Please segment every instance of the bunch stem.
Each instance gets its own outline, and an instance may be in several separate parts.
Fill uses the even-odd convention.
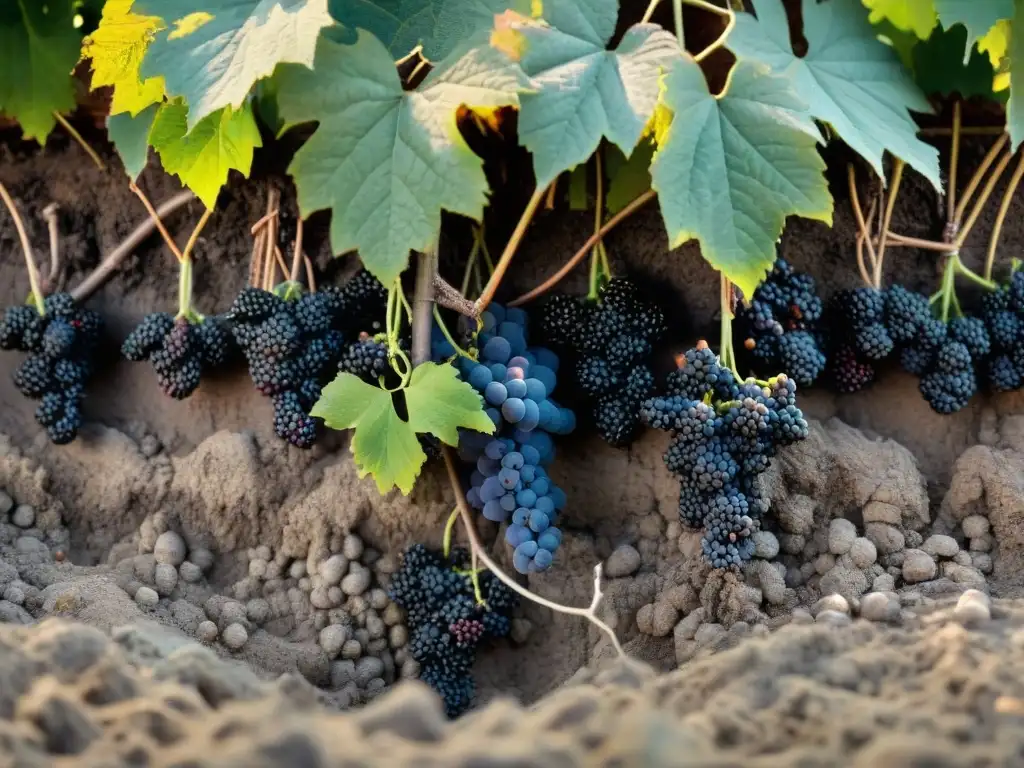
[[[4,185],[0,182],[0,195],[13,220],[22,248],[30,284],[32,304],[40,315],[45,315],[45,310],[39,276],[36,263],[26,229],[14,202]]]

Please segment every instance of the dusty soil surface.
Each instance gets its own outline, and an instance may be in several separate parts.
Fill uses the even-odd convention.
[[[778,457],[767,486],[774,507],[752,563],[740,574],[711,573],[699,558],[699,535],[679,526],[676,484],[660,460],[668,438],[650,431],[625,452],[582,434],[565,441],[551,472],[570,496],[565,541],[552,571],[527,579],[531,590],[565,603],[589,604],[594,564],[605,563],[603,616],[616,630],[634,663],[624,668],[605,639],[581,621],[530,604],[521,608],[509,643],[481,655],[479,711],[446,725],[437,701],[418,681],[402,613],[384,591],[402,549],[414,542],[437,542],[453,500],[441,467],[428,467],[411,496],[379,496],[371,480],[359,481],[342,434],[305,453],[273,437],[271,409],[242,372],[210,383],[181,404],[160,395],[148,366],[112,361],[86,400],[86,425],[77,441],[64,448],[51,447],[9,379],[19,356],[4,352],[0,362],[0,765],[539,765],[1007,765],[1021,759],[1024,526],[1024,411],[1021,394],[977,400],[953,418],[932,414],[910,378],[892,370],[870,391],[848,398],[810,391],[800,403],[813,418],[811,438]],[[61,244],[69,286],[78,281],[145,216],[116,165],[103,174],[82,159],[79,149],[55,144],[42,153],[0,144],[0,178],[23,207],[37,254],[49,252],[41,210],[52,201],[61,205]],[[615,260],[664,285],[680,349],[713,325],[718,283],[691,247],[668,253],[654,208],[624,223],[608,241]],[[251,225],[264,211],[260,185],[231,185],[200,244],[197,290],[200,311],[222,310],[246,280]],[[113,347],[143,313],[176,305],[174,261],[153,237],[89,303],[109,320]],[[835,229],[795,221],[783,242],[783,254],[818,278],[825,292],[856,283],[848,204],[838,191]],[[587,237],[590,217],[549,212],[536,223],[513,272],[513,287],[532,287]],[[8,218],[0,217],[0,305],[22,301],[28,285]],[[909,183],[893,228],[933,237],[940,218],[929,192]],[[923,253],[893,250],[888,272],[915,289],[934,285],[934,263]],[[330,259],[315,220],[307,239],[329,282],[354,265]],[[150,168],[142,184],[156,202],[177,191],[173,180]],[[199,214],[195,209],[173,216],[168,227],[182,241]],[[1006,243],[1024,240],[1024,210],[1007,218]],[[508,558],[499,530],[480,526],[498,559]]]

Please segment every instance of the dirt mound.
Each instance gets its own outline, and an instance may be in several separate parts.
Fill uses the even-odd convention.
[[[996,602],[987,621],[964,609],[962,604],[916,614],[905,626],[896,628],[859,621],[850,626],[787,627],[768,637],[750,640],[734,649],[696,659],[679,671],[662,677],[638,662],[616,663],[600,672],[583,671],[568,685],[527,710],[508,700],[496,701],[452,724],[446,723],[437,699],[419,682],[408,682],[356,714],[338,716],[318,707],[313,690],[299,678],[287,676],[273,684],[261,683],[245,667],[225,662],[193,643],[167,647],[126,632],[110,640],[94,629],[52,619],[32,628],[0,628],[0,744],[17,766],[181,766],[473,765],[562,766],[608,765],[681,766],[851,766],[1008,764],[1024,750],[1024,669],[1019,645],[1024,609],[1018,602]]]

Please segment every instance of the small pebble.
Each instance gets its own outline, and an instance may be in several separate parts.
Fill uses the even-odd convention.
[[[817,623],[821,623],[839,627],[848,625],[851,621],[848,614],[830,610],[824,610],[817,615],[815,619]]]
[[[350,572],[341,582],[341,590],[347,595],[361,595],[366,592],[370,585],[371,579],[371,572],[367,569],[361,568],[357,571]]]
[[[935,534],[928,537],[921,546],[922,550],[933,557],[944,557],[951,558],[959,552],[959,546],[954,538],[946,535]]]
[[[927,581],[936,577],[937,567],[935,560],[924,551],[917,549],[907,549],[904,553],[904,559],[902,567],[902,573],[905,581],[912,584]]]
[[[401,665],[401,677],[407,679],[417,679],[420,675],[420,663],[414,659],[408,659]]]
[[[10,495],[3,491],[0,491],[0,516],[5,516],[10,512],[14,505],[13,500]]]
[[[173,566],[179,566],[185,559],[187,552],[185,541],[179,534],[173,531],[165,531],[158,536],[153,552],[157,562],[169,564]]]
[[[356,682],[361,687],[365,687],[371,679],[381,676],[384,671],[384,664],[379,658],[372,656],[365,656],[356,661]]]
[[[604,575],[610,578],[619,578],[631,575],[639,569],[641,564],[641,555],[632,545],[625,544],[615,549],[604,564]]]
[[[967,517],[962,521],[962,529],[965,536],[972,539],[979,538],[988,534],[990,530],[990,523],[987,517],[975,514]]]
[[[262,598],[254,598],[246,603],[246,613],[249,620],[256,624],[262,624],[269,620],[271,613],[271,608],[269,602]]]
[[[972,626],[984,623],[991,619],[991,602],[988,595],[976,589],[968,589],[961,595],[953,612],[953,617],[961,623],[967,626]]]
[[[205,643],[212,643],[217,639],[218,633],[217,625],[212,621],[207,620],[201,622],[197,628],[197,635],[200,640]]]
[[[354,639],[345,642],[341,650],[341,656],[346,659],[358,659],[362,654],[362,645],[358,640]]]
[[[192,584],[197,583],[202,579],[202,572],[198,565],[190,561],[185,561],[180,566],[178,572],[182,581]]]
[[[155,608],[159,602],[159,594],[153,589],[146,586],[141,586],[135,594],[135,601],[141,606],[148,608]]]
[[[765,559],[773,559],[779,554],[780,548],[780,544],[778,538],[770,531],[761,530],[754,533],[751,538],[754,544],[754,557]]]
[[[848,553],[853,564],[860,569],[866,569],[876,562],[877,558],[877,550],[874,544],[868,539],[864,537],[857,537],[853,543]]]
[[[225,646],[232,650],[238,650],[242,648],[248,640],[248,634],[244,626],[239,623],[232,623],[226,627],[222,635],[222,641]]]
[[[325,585],[330,586],[338,585],[341,581],[349,567],[349,560],[343,555],[339,554],[335,554],[323,561],[318,568],[318,572]]]
[[[898,599],[894,599],[884,592],[872,592],[861,598],[860,616],[865,619],[878,622],[893,621],[899,618],[900,612],[900,605]]]
[[[323,628],[320,632],[319,638],[320,644],[324,651],[332,658],[338,655],[341,651],[346,642],[350,639],[350,631],[348,627],[340,624],[333,624]]]
[[[849,603],[846,598],[839,594],[830,594],[823,597],[814,604],[811,609],[812,615],[816,616],[825,611],[831,611],[844,614],[850,614],[850,608]]]
[[[855,525],[851,521],[844,518],[836,518],[830,521],[828,535],[828,541],[829,551],[835,555],[841,555],[845,554],[849,551],[857,537],[857,530]]]
[[[248,571],[251,578],[262,579],[266,576],[268,564],[267,561],[259,558],[250,559]]]
[[[392,627],[400,623],[403,617],[402,610],[396,603],[389,603],[387,607],[384,610],[382,618],[387,626]]]
[[[390,602],[386,592],[382,589],[378,587],[370,591],[370,604],[373,609],[377,611],[384,611]]]
[[[390,628],[388,635],[389,646],[394,649],[399,649],[407,644],[409,639],[407,627],[401,623]]]
[[[333,688],[338,689],[345,687],[349,683],[354,682],[356,674],[356,668],[355,663],[351,660],[346,659],[333,662],[331,666],[331,684]]]
[[[342,545],[342,553],[348,560],[353,561],[358,560],[364,550],[364,545],[362,540],[357,536],[353,534],[349,534],[345,538]]]
[[[3,599],[20,606],[24,604],[26,597],[24,590],[18,584],[10,584],[3,593]]]
[[[289,568],[289,577],[293,579],[300,579],[306,575],[307,569],[305,560],[295,560]]]
[[[310,591],[309,600],[311,605],[315,608],[321,610],[327,610],[335,606],[331,604],[329,589],[326,587],[319,587]]]
[[[21,504],[16,507],[11,517],[11,521],[17,526],[23,529],[31,528],[35,521],[36,515],[34,508],[26,504]]]
[[[213,553],[208,549],[200,547],[192,550],[190,553],[189,559],[200,568],[201,571],[205,573],[212,567],[215,561]]]
[[[165,563],[158,563],[155,567],[154,582],[157,593],[161,596],[167,596],[172,593],[177,584],[178,576],[178,571],[173,565]]]

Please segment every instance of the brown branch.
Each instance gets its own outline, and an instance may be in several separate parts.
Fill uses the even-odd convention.
[[[181,251],[164,225],[158,212],[154,207],[149,199],[135,183],[131,182],[129,186],[131,190],[140,200],[143,204],[168,247],[180,263],[184,258]]]
[[[508,306],[515,307],[520,306],[544,294],[556,285],[582,261],[590,251],[603,237],[623,220],[648,202],[656,197],[654,190],[647,190],[626,206],[601,226],[565,264],[561,269],[537,287],[509,302]]]
[[[438,267],[438,255],[437,248],[432,248],[418,254],[418,260],[413,302],[411,362],[414,367],[431,360],[431,328],[433,320],[434,288]]]
[[[433,281],[434,299],[439,305],[475,320],[479,317],[474,302],[464,297],[462,293],[436,273]]]
[[[45,313],[43,302],[44,298],[40,284],[36,262],[26,230],[16,205],[4,185],[0,182],[0,195],[11,216],[22,247],[25,263],[29,278],[33,303],[36,309],[41,315]]]
[[[59,206],[55,203],[51,203],[44,208],[42,215],[48,226],[50,253],[50,261],[48,274],[44,281],[45,289],[49,292],[56,288],[61,268],[59,249],[59,236],[57,212]]]
[[[296,237],[294,242],[293,253],[292,267],[289,279],[293,283],[297,281],[302,263],[303,223],[300,215],[297,220],[297,224]]]
[[[70,293],[76,301],[84,301],[103,285],[117,269],[126,257],[134,251],[153,231],[157,227],[157,223],[193,200],[195,196],[191,191],[185,190],[161,204],[155,211],[156,216],[151,216],[139,224],[127,238],[105,257],[98,267],[80,284]]]

